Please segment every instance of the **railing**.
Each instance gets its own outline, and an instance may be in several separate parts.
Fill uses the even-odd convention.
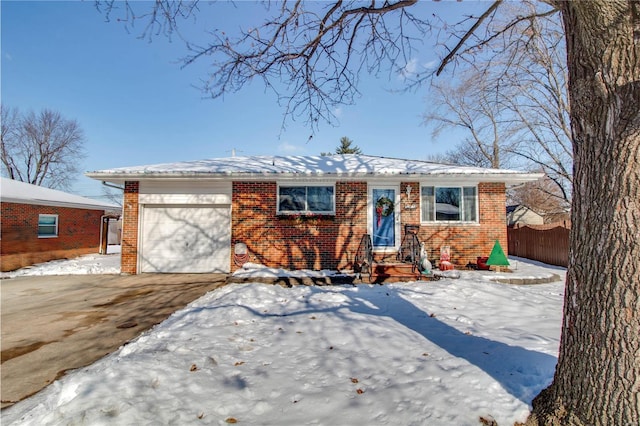
[[[396,279],[404,279],[419,280],[425,277],[429,279],[438,279],[431,274],[431,267],[418,236],[419,225],[405,225],[405,232],[396,259],[398,263],[387,263],[383,261],[374,263],[372,240],[370,234],[363,234],[353,262],[353,269],[359,279],[365,274],[369,276],[369,282],[375,282],[380,283],[392,277]],[[409,272],[409,264],[411,272]]]
[[[369,234],[364,234],[361,240],[357,251],[355,256],[354,263],[354,272],[361,276],[362,273],[371,274],[372,270],[373,258],[373,253],[372,242],[371,238]]]
[[[421,258],[420,254],[421,245],[417,235],[419,228],[417,225],[405,225],[405,233],[397,256],[397,260],[404,263],[410,263],[414,267],[412,268],[413,272],[420,271],[419,263]]]

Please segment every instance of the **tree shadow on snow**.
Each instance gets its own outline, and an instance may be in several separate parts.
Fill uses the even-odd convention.
[[[381,299],[372,292],[358,292],[350,307],[353,312],[368,315],[386,316],[414,331],[454,356],[465,360],[479,368],[496,380],[506,391],[526,404],[530,405],[533,398],[552,380],[557,361],[556,357],[540,352],[500,342],[458,330],[417,307],[401,295],[407,291],[386,287],[385,291],[389,296],[389,303],[379,307]],[[368,294],[374,296],[367,299]],[[374,306],[380,309],[369,307]]]
[[[530,406],[532,400],[552,379],[557,361],[557,357],[518,346],[514,346],[458,330],[419,308],[402,296],[411,290],[384,287],[364,288],[356,292],[339,291],[348,300],[334,307],[317,309],[312,304],[301,310],[278,313],[261,312],[249,306],[227,304],[209,307],[196,308],[195,311],[203,311],[234,307],[245,309],[257,317],[269,318],[276,317],[292,317],[313,314],[327,313],[343,318],[346,311],[364,315],[390,318],[436,345],[455,357],[463,359],[479,368],[494,379],[509,393]],[[326,288],[307,287],[310,291],[308,299],[326,292]]]

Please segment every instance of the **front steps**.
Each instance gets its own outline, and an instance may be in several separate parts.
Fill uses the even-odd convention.
[[[403,282],[414,281],[422,279],[428,279],[428,277],[423,276],[412,264],[404,263],[374,263],[368,278],[371,283],[398,282]],[[363,276],[362,281],[366,281],[366,276]]]

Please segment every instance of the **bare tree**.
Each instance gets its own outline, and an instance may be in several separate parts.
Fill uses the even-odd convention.
[[[8,177],[15,180],[15,166],[12,162],[12,158],[8,154],[14,150],[17,143],[19,132],[19,121],[17,109],[0,105],[0,155],[3,165],[3,172],[6,172]]]
[[[529,21],[524,29],[525,34],[530,35],[525,43],[516,50],[508,54],[500,84],[506,90],[501,90],[501,97],[519,130],[513,139],[515,143],[510,149],[530,168],[541,169],[557,187],[547,193],[560,198],[560,202],[568,203],[571,199],[573,155],[571,143],[570,111],[568,97],[568,73],[562,25],[558,15],[541,13],[537,19]],[[523,3],[524,11],[530,14],[537,10],[536,5],[528,0]],[[511,11],[508,16],[514,16],[518,12]]]
[[[564,201],[561,195],[557,193],[559,191],[558,186],[548,177],[534,182],[529,182],[521,186],[508,190],[508,202],[512,204],[524,205],[542,216],[545,223],[552,223],[562,221],[569,219],[570,205]]]
[[[47,109],[42,110],[37,114],[33,112],[24,115],[15,110],[2,106],[2,139],[0,156],[2,160],[2,172],[9,178],[41,186],[46,186],[52,188],[68,188],[80,171],[79,162],[84,156],[84,145],[85,139],[83,131],[75,120],[66,119],[58,112]]]
[[[573,159],[573,178],[571,252],[568,270],[559,358],[553,383],[534,400],[529,424],[570,425],[615,425],[640,424],[640,247],[640,155],[640,3],[632,0],[605,0],[577,1],[545,0],[561,12],[566,43]],[[317,3],[281,2],[276,13],[262,25],[243,31],[236,38],[213,32],[213,42],[196,50],[187,63],[205,56],[213,58],[213,71],[205,87],[214,96],[241,88],[255,76],[267,82],[288,81],[290,85],[282,96],[289,114],[303,114],[312,125],[319,119],[331,120],[330,107],[337,103],[354,102],[360,72],[398,71],[412,54],[413,44],[430,29],[429,23],[418,14],[425,11],[424,3],[400,0],[368,3],[336,1],[328,4],[319,12]],[[556,12],[551,10],[516,17],[496,32],[489,25],[503,1],[495,0],[479,17],[472,17],[464,31],[456,35],[456,44],[448,50],[436,74],[451,64],[474,64],[476,52],[507,33],[514,25]],[[154,2],[152,8],[156,12],[171,8],[168,19],[150,12],[147,29],[173,27],[176,9],[184,10],[184,2],[172,3]],[[518,38],[502,37],[506,44],[525,45],[534,36],[533,31]]]
[[[452,163],[477,166],[498,168],[504,165],[504,158],[510,154],[510,137],[515,132],[512,123],[504,121],[505,107],[493,86],[487,88],[487,84],[493,84],[480,76],[478,72],[467,72],[457,84],[437,83],[433,85],[432,92],[435,102],[430,103],[436,106],[424,116],[425,122],[435,124],[433,136],[437,137],[443,132],[452,128],[462,129],[468,136],[454,149],[448,151],[447,156]]]
[[[448,153],[451,161],[470,165],[498,167],[507,165],[543,171],[557,187],[550,191],[546,190],[544,196],[560,197],[559,204],[570,203],[572,180],[571,174],[572,162],[571,133],[569,119],[566,55],[561,24],[558,14],[549,12],[547,8],[526,0],[518,3],[511,3],[489,24],[496,34],[503,28],[509,28],[501,36],[484,43],[491,53],[477,58],[455,83],[434,83],[429,104],[434,106],[425,116],[426,122],[435,123],[434,136],[449,128],[463,129],[469,136],[458,147]],[[535,19],[517,20],[518,16],[536,16]],[[546,185],[535,190],[551,189]]]

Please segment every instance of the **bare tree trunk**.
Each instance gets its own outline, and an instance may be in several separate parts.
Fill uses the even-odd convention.
[[[534,400],[530,424],[579,425],[640,425],[640,42],[640,4],[625,0],[600,0],[576,2],[557,1],[556,6],[562,10],[567,39],[572,127],[574,143],[574,191],[572,213],[571,249],[566,289],[563,326],[559,358],[553,384]]]

